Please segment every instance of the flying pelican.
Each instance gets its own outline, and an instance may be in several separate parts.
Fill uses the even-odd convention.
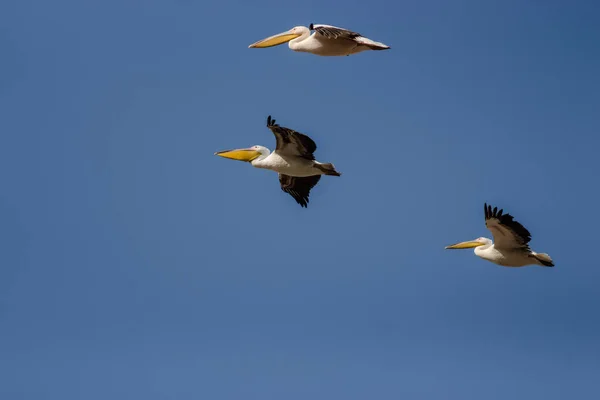
[[[231,159],[248,162],[254,167],[272,170],[278,172],[281,189],[292,196],[301,207],[308,207],[310,190],[319,182],[321,175],[341,176],[332,163],[323,163],[316,161],[313,154],[317,147],[314,141],[306,135],[276,124],[276,120],[268,116],[267,126],[276,137],[276,148],[272,153],[268,148],[258,145],[243,149],[239,149],[216,152],[215,155]]]
[[[289,48],[295,51],[302,52],[306,52],[321,56],[346,56],[359,53],[366,50],[385,50],[391,48],[384,44],[364,37],[360,34],[346,29],[328,25],[310,24],[309,28],[302,26],[297,26],[288,31],[280,33],[257,42],[249,46],[249,48],[263,48],[275,46],[288,42]],[[315,32],[311,35],[311,29]]]
[[[478,256],[484,259],[505,267],[522,267],[528,265],[538,265],[548,267],[554,267],[553,259],[547,253],[536,253],[530,249],[528,244],[532,238],[529,231],[518,222],[514,220],[510,214],[504,214],[502,209],[493,208],[485,203],[484,210],[486,227],[492,232],[494,242],[487,238],[481,237],[472,241],[463,242],[452,245],[446,247],[446,249],[458,249],[475,248],[474,253]]]

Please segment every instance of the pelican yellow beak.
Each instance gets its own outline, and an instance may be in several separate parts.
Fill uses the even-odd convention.
[[[255,159],[261,155],[261,153],[255,150],[249,148],[247,149],[239,149],[216,152],[215,155],[222,157],[240,161],[249,162]]]
[[[254,43],[249,46],[249,48],[264,48],[276,46],[290,41],[302,35],[295,33],[290,33],[290,31],[285,31],[287,32],[280,33],[276,35],[263,39]]]
[[[483,243],[476,241],[465,241],[467,242],[463,242],[451,245],[445,247],[445,249],[464,249],[473,248],[485,245],[485,243]]]

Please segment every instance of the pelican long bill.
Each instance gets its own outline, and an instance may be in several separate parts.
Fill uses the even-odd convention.
[[[253,149],[238,149],[216,152],[215,155],[222,157],[246,162],[250,162],[252,161],[261,155],[261,153]]]
[[[467,242],[462,242],[444,247],[447,249],[464,249],[473,248],[481,246],[485,244],[477,241],[465,241]]]
[[[266,48],[276,46],[290,41],[300,36],[300,33],[290,33],[290,31],[286,31],[269,37],[256,42],[250,45],[249,48]]]

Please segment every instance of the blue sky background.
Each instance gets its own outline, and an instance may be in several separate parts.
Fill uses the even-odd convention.
[[[598,241],[600,91],[599,8],[596,1],[348,1],[339,2],[108,0],[99,2],[19,0],[0,4],[0,334],[0,397],[4,399],[364,399],[368,398],[463,399],[591,399],[600,396],[600,307]],[[273,148],[275,140],[264,124],[269,113],[283,125],[311,135],[318,144],[317,159],[335,163],[343,177],[324,177],[313,191],[308,210],[280,190],[276,174],[213,156],[214,151],[260,144]],[[505,269],[479,259],[470,251],[444,251],[444,245],[489,234],[483,223],[483,202],[501,206],[533,232],[532,248],[552,254],[556,268]],[[392,50],[334,59],[291,52],[287,47],[247,49],[255,40],[311,22],[338,25],[390,45]]]

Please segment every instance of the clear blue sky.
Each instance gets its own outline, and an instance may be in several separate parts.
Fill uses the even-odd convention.
[[[592,1],[312,1],[64,1],[19,0],[0,4],[0,389],[1,399],[103,400],[108,399],[533,399],[598,398],[600,369],[600,261],[595,251],[598,245],[600,91],[599,6]],[[317,159],[335,163],[343,177],[324,177],[313,191],[308,210],[280,190],[276,174],[213,156],[214,151],[260,144],[273,148],[275,139],[264,124],[269,113],[283,125],[311,135],[318,144]],[[533,233],[532,248],[552,254],[556,268],[505,269],[479,259],[470,251],[445,251],[446,244],[488,235],[481,210],[486,201],[508,210]],[[392,46],[392,50],[328,59],[292,52],[288,48],[248,49],[250,43],[283,30],[313,22],[345,27]]]

